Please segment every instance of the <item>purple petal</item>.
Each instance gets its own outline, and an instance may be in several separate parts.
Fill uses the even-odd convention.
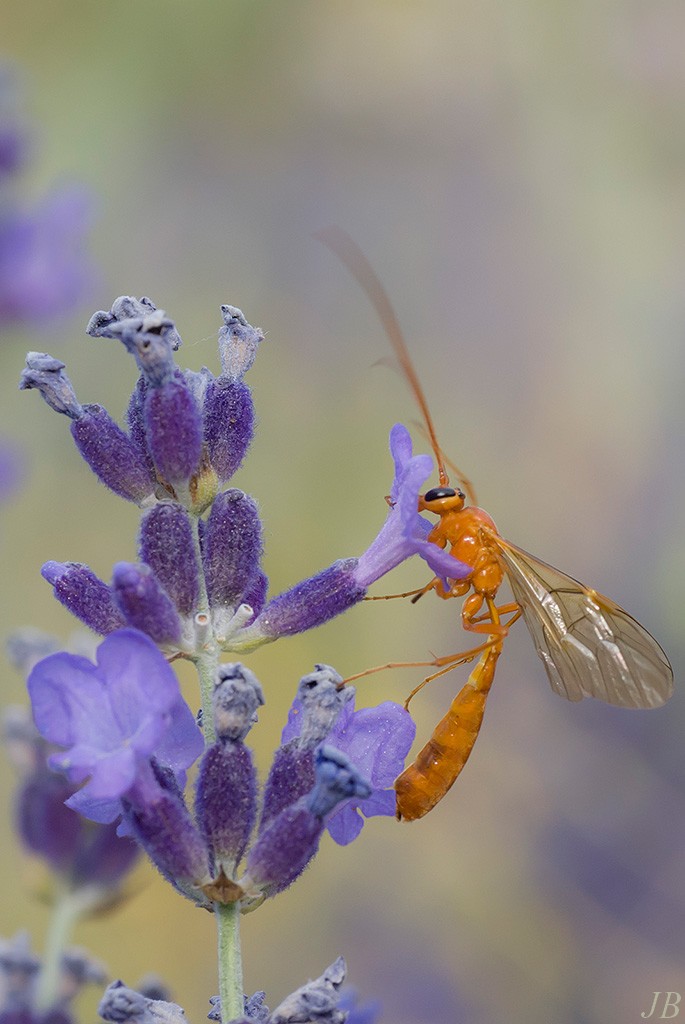
[[[173,770],[178,780],[180,773],[191,766],[204,751],[204,742],[203,735],[197,724],[196,717],[184,701],[180,700],[172,709],[166,733],[156,747],[155,752],[155,757],[160,764]]]
[[[28,690],[32,701],[34,720],[38,729],[45,739],[60,746],[68,746],[76,741],[77,736],[95,720],[102,726],[101,711],[105,687],[101,680],[96,678],[94,666],[85,658],[60,652],[44,659],[33,668],[28,680]]]
[[[326,827],[333,840],[339,845],[344,846],[352,842],[360,833],[363,827],[364,821],[352,802],[348,802],[337,811],[329,820]]]

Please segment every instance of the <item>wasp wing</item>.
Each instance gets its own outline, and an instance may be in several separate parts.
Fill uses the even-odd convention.
[[[651,708],[661,706],[673,693],[673,671],[665,653],[657,642],[641,625],[616,603],[497,536],[496,541],[514,595],[555,692],[573,702],[591,696],[618,706],[634,708]]]

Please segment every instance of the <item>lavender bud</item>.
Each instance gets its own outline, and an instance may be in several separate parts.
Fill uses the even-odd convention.
[[[71,432],[79,452],[99,479],[116,494],[139,505],[149,505],[154,499],[155,480],[151,473],[149,464],[129,436],[125,434],[102,406],[95,404],[89,404],[82,407],[82,415],[71,423]]]
[[[347,1020],[347,1014],[337,1008],[339,1001],[339,990],[346,978],[347,969],[345,959],[340,955],[319,978],[306,984],[286,998],[273,1012],[269,1020],[269,1024],[293,1024],[304,1021],[315,1021],[319,1024],[342,1024]]]
[[[366,590],[355,581],[354,572],[358,560],[353,558],[338,561],[323,571],[303,581],[269,601],[262,612],[254,622],[231,641],[231,649],[237,651],[250,650],[280,637],[308,630],[322,624],[356,604],[364,597]]]
[[[242,742],[257,717],[257,708],[265,703],[262,688],[253,673],[240,664],[226,664],[218,669],[213,699],[216,742],[205,752],[199,771],[196,794],[196,816],[202,833],[215,854],[215,868],[223,868],[226,875],[230,878],[235,867],[243,855],[256,820],[257,785],[256,775],[250,752]]]
[[[192,529],[188,513],[180,504],[164,502],[144,514],[141,522],[138,547],[140,559],[152,569],[156,578],[174,603],[179,613],[185,617],[195,614],[199,600],[199,570],[196,557]]]
[[[202,418],[200,408],[182,377],[177,376],[156,387],[151,387],[147,392],[143,413],[149,449],[157,471],[162,480],[174,487],[186,486],[199,466],[202,452]]]
[[[259,569],[246,589],[242,598],[242,603],[249,605],[252,609],[254,619],[260,614],[265,604],[269,581],[265,573]]]
[[[262,331],[249,325],[240,309],[226,304],[221,306],[224,325],[219,331],[219,350],[223,375],[237,380],[241,379],[253,364],[259,344],[265,338]]]
[[[241,860],[253,829],[256,817],[257,783],[255,770],[250,750],[240,741],[218,742],[207,748],[200,765],[196,790],[195,813],[199,828],[208,846],[212,850],[215,873],[222,868],[227,877],[232,877],[236,865]]]
[[[78,419],[82,414],[82,408],[78,402],[72,385],[67,375],[63,372],[65,364],[46,353],[29,352],[26,357],[26,369],[22,372],[19,386],[21,390],[38,389],[45,401],[52,409],[73,419]]]
[[[127,624],[114,601],[113,593],[110,587],[95,575],[87,565],[75,562],[60,563],[55,561],[48,561],[41,567],[41,574],[53,587],[56,598],[73,614],[87,626],[103,636]]]
[[[261,527],[257,505],[251,497],[237,489],[229,489],[216,497],[204,529],[203,544],[203,564],[210,606],[229,608],[233,611],[242,600],[245,592],[255,579],[259,568],[259,560],[262,552]]]
[[[265,703],[263,691],[255,675],[244,666],[238,663],[228,663],[218,667],[213,698],[214,720],[216,734],[219,740],[227,741],[243,740],[252,726],[257,720],[257,708]]]
[[[248,893],[261,893],[268,897],[283,891],[296,880],[317,852],[320,838],[324,828],[323,822],[312,813],[302,800],[280,812],[263,831],[247,855],[246,876],[240,883]]]
[[[142,564],[119,562],[113,568],[112,588],[115,602],[121,611],[127,624],[145,633],[160,645],[173,646],[179,644],[181,637],[181,624],[174,604],[148,565]]]
[[[265,786],[260,831],[280,812],[312,790],[315,781],[314,750],[326,737],[335,723],[344,704],[354,697],[354,687],[339,688],[343,680],[331,666],[317,664],[314,672],[302,678],[299,685],[297,698],[290,715],[299,715],[299,734],[277,748]]]
[[[240,467],[254,436],[254,410],[250,388],[243,382],[230,377],[222,376],[209,382],[204,398],[204,436],[211,465],[221,483],[228,481]]]
[[[18,834],[25,847],[33,853],[45,859],[56,872],[67,872],[80,848],[83,827],[81,817],[63,803],[74,793],[74,787],[64,778],[42,767],[22,782],[16,797],[16,825]]]
[[[282,891],[295,881],[315,855],[324,826],[324,819],[340,802],[354,796],[369,797],[371,788],[345,756],[331,747],[323,747],[317,754],[315,762],[315,784],[310,794],[284,809],[262,831],[247,856],[246,875],[241,884],[249,894],[255,889],[268,897]]]
[[[204,905],[205,899],[200,888],[211,880],[206,847],[192,820],[179,789],[170,776],[152,766],[148,772],[139,772],[135,783],[122,800],[125,819],[133,834],[160,872],[184,895],[195,902]]]
[[[121,980],[117,980],[108,986],[98,1007],[98,1013],[101,1018],[114,1024],[121,1024],[126,1021],[140,1021],[146,1013],[149,1000],[135,991],[125,986]]]

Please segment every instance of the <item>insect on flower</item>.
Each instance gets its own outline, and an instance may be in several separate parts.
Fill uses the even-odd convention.
[[[481,655],[476,666],[415,761],[395,780],[398,819],[415,820],[427,814],[446,794],[464,766],[477,738],[495,669],[510,627],[519,617],[523,617],[554,691],[571,702],[590,696],[626,708],[652,708],[660,706],[673,694],[673,671],[664,651],[649,632],[616,603],[502,538],[489,514],[477,506],[471,483],[445,457],[438,442],[431,414],[394,310],[374,270],[352,239],[338,228],[328,228],[317,236],[339,256],[369,297],[380,318],[419,407],[438,468],[439,484],[417,498],[419,511],[430,511],[440,518],[426,539],[451,553],[467,572],[446,580],[435,577],[421,589],[392,597],[412,597],[414,602],[431,590],[444,599],[464,597],[461,616],[464,629],[488,638],[470,650],[424,662],[388,664],[349,678],[356,679],[384,668],[412,665],[434,666],[437,670],[411,692],[405,706],[426,683]],[[515,602],[498,604],[498,592],[506,576]],[[451,487],[446,467],[453,469],[464,489]]]

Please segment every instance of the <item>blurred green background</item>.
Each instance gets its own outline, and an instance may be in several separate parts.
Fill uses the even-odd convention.
[[[389,347],[363,293],[311,233],[339,223],[357,239],[387,285],[410,342],[446,450],[470,477],[505,537],[615,597],[657,634],[682,679],[684,270],[685,162],[685,7],[677,0],[516,0],[505,4],[468,0],[304,2],[4,0],[1,55],[18,65],[36,140],[26,199],[60,178],[83,181],[96,197],[92,253],[99,277],[89,303],[58,327],[13,333],[2,341],[2,432],[25,446],[28,480],[2,519],[3,631],[29,622],[67,637],[74,625],[37,572],[47,558],[83,560],[108,579],[113,561],[133,558],[137,513],[101,488],[76,456],[66,427],[37,398],[14,390],[26,348],[47,350],[65,360],[81,401],[99,401],[121,415],[134,380],[133,363],[113,343],[84,337],[88,316],[121,293],[148,294],[174,317],[185,342],[182,365],[217,369],[215,340],[221,302],[236,304],[268,335],[251,374],[260,423],[251,458],[234,482],[258,498],[266,521],[267,565],[274,593],[340,557],[361,553],[382,523],[391,474],[387,430],[417,414],[403,381],[383,365]],[[458,785],[428,819],[407,827],[377,819],[344,851],[325,840],[315,865],[293,889],[243,922],[247,990],[266,988],[270,1006],[343,953],[363,998],[382,998],[388,1023],[622,1024],[650,1007],[654,990],[685,992],[685,794],[682,692],[663,710],[647,713],[566,704],[553,695],[522,624],[507,641],[480,742]],[[460,650],[458,604],[366,604],[310,635],[280,642],[250,659],[269,697],[253,740],[265,771],[298,679],[320,660],[348,675],[374,664]],[[131,985],[147,970],[163,974],[193,1021],[203,1020],[216,985],[213,921],[175,896],[152,872],[140,871],[134,899],[116,915],[83,925],[76,936]],[[39,949],[48,911],[33,896],[34,877],[9,828],[2,846],[2,935],[27,924]],[[414,703],[420,738],[424,741],[465,677],[446,676]],[[415,669],[372,678],[360,685],[359,703],[402,698],[418,680]],[[424,583],[424,565],[412,563],[375,588],[381,594]],[[23,700],[22,684],[8,672],[3,702]],[[9,820],[14,779],[2,776],[3,815]]]

